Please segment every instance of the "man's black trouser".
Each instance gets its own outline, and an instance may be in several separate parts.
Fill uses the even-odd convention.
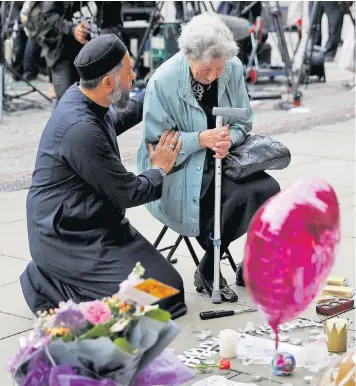
[[[58,101],[63,96],[67,89],[75,83],[79,81],[79,77],[80,78],[74,65],[74,60],[62,60],[55,64],[51,69],[52,82],[54,86],[57,99]]]
[[[317,23],[321,25],[321,21],[323,13],[326,13],[328,21],[328,38],[327,42],[325,46],[326,52],[326,57],[332,59],[336,55],[337,49],[341,39],[341,35],[343,23],[343,18],[344,14],[341,5],[336,1],[321,1],[320,3],[321,11],[318,16]],[[320,46],[321,46],[322,40],[321,30],[318,30],[316,33],[314,44]],[[309,14],[310,16],[314,2],[310,1],[309,4]]]

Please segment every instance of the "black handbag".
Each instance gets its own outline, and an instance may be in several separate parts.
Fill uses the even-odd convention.
[[[255,173],[267,170],[278,170],[286,168],[290,164],[291,156],[289,149],[279,142],[266,135],[258,133],[248,134],[244,142],[236,147],[230,149],[230,154],[223,161],[223,171],[226,176],[232,180],[238,180],[249,176]]]

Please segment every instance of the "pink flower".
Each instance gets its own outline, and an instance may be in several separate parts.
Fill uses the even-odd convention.
[[[81,310],[84,316],[91,324],[95,325],[108,323],[111,319],[111,311],[108,305],[107,305],[103,302],[99,300],[89,302],[81,304]]]

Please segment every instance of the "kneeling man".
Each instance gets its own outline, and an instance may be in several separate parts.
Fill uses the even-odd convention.
[[[130,273],[137,262],[141,262],[146,271],[145,276],[154,278],[180,290],[180,294],[162,302],[161,307],[171,312],[173,318],[183,315],[186,311],[182,279],[178,273],[152,245],[132,227],[125,217],[126,208],[137,206],[159,199],[162,193],[162,185],[165,175],[172,169],[182,144],[178,142],[178,134],[165,132],[155,150],[149,145],[152,168],[137,176],[127,171],[121,162],[118,144],[116,137],[142,120],[142,100],[130,100],[129,95],[132,81],[135,77],[132,71],[130,57],[124,44],[114,34],[99,36],[84,46],[74,62],[81,78],[79,85],[72,85],[61,99],[45,128],[40,141],[32,182],[27,199],[27,217],[29,242],[32,259],[20,279],[25,299],[33,312],[56,307],[60,301],[72,299],[76,302],[91,300],[114,294],[119,290],[119,285]]]

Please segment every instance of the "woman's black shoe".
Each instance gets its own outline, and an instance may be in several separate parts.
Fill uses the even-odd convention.
[[[202,292],[204,289],[210,297],[213,290],[213,280],[206,280],[202,275],[198,268],[194,275],[194,284],[196,288],[197,292]],[[238,296],[228,285],[225,278],[220,274],[220,285],[222,300],[228,302],[238,302]]]
[[[245,287],[245,284],[243,276],[243,267],[242,263],[237,265],[236,276],[236,285],[238,286]]]

